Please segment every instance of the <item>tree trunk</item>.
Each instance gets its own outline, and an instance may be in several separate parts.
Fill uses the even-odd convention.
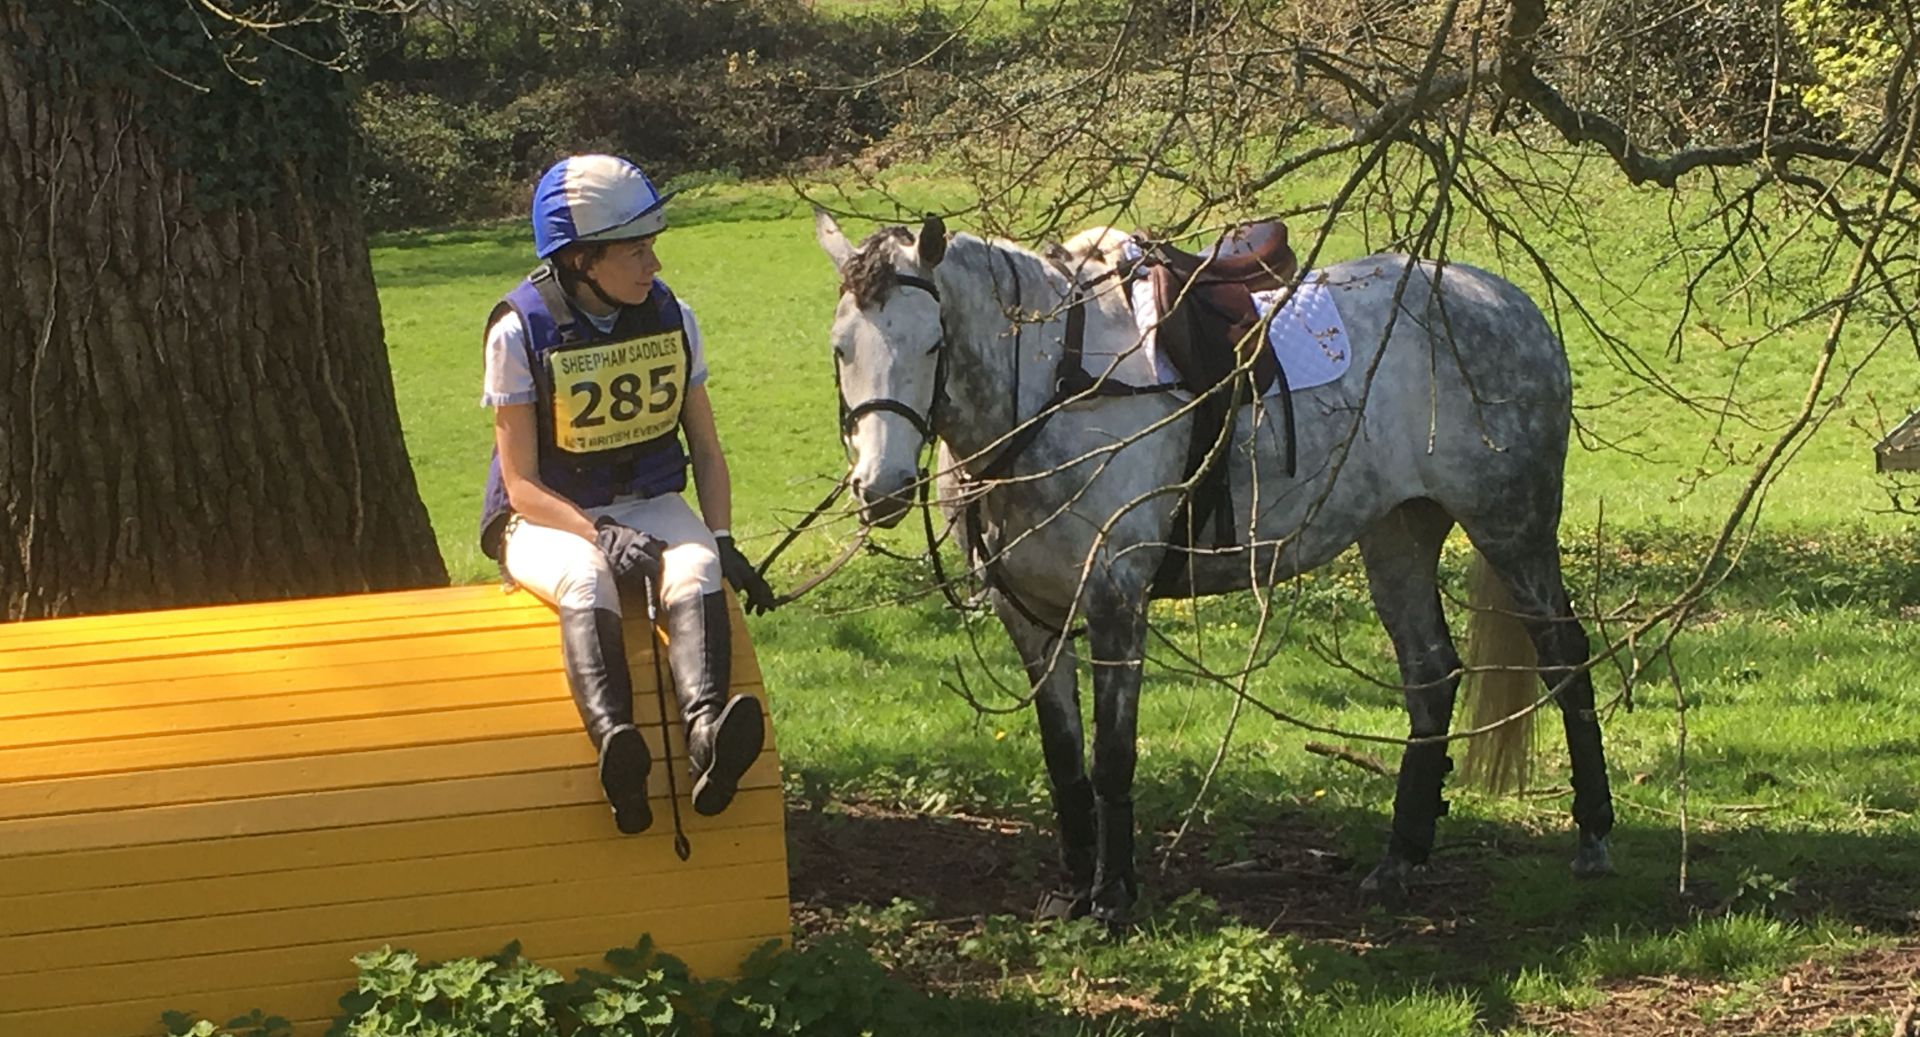
[[[149,125],[139,86],[91,77],[83,63],[43,60],[37,52],[63,43],[21,0],[0,1],[0,249],[15,271],[0,281],[15,293],[0,302],[0,497],[6,534],[0,548],[0,616],[6,619],[419,586],[447,580],[402,439],[364,233],[350,191],[339,191],[347,139],[330,140],[333,164],[290,156],[250,167],[268,201],[206,205],[169,132]],[[226,128],[240,142],[244,124]]]

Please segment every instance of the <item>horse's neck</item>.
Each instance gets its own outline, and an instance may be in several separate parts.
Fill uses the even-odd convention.
[[[966,469],[977,472],[997,454],[1016,427],[1039,412],[1049,400],[1064,332],[1062,318],[1036,319],[1057,309],[1062,291],[1037,257],[1004,244],[991,244],[968,235],[958,235],[935,274],[942,291],[948,360],[947,379],[948,406],[944,409],[941,434]],[[1015,322],[1008,313],[1016,309],[1024,318]]]

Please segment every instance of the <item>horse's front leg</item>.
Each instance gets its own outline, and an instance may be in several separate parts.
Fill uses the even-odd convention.
[[[1098,835],[1098,852],[1093,884],[1092,915],[1111,928],[1126,927],[1137,892],[1134,864],[1134,820],[1131,790],[1136,764],[1137,714],[1145,636],[1145,598],[1143,590],[1128,594],[1116,590],[1090,595],[1086,616],[1093,671],[1095,726],[1092,775]]]
[[[999,594],[994,595],[995,610],[1021,657],[1032,688],[1056,822],[1061,868],[1060,888],[1043,892],[1036,914],[1040,919],[1071,919],[1085,916],[1091,910],[1095,868],[1096,827],[1094,794],[1084,763],[1084,736],[1077,686],[1077,661],[1072,644],[1026,618]]]

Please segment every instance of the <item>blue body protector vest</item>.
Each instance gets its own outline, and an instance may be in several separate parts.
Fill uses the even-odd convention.
[[[610,332],[602,332],[574,308],[562,290],[551,263],[540,266],[502,299],[488,320],[488,328],[511,311],[525,327],[527,356],[536,389],[538,475],[546,487],[583,508],[601,507],[621,496],[651,497],[681,491],[686,487],[688,459],[679,431],[679,419],[692,369],[692,353],[678,302],[664,283],[656,279],[646,302],[622,307]],[[485,554],[499,562],[502,534],[511,511],[497,449],[491,462],[481,518],[480,543]]]

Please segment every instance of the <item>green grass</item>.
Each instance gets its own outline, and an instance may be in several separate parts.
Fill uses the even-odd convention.
[[[967,41],[975,46],[1012,38],[1047,22],[1061,4],[1043,0],[924,0],[809,0],[812,10],[826,19],[850,20],[868,18],[893,21],[912,20],[924,12],[935,12],[944,19],[944,25],[965,26]]]
[[[967,930],[910,916],[867,928],[901,973],[1011,1011],[1028,1032],[1120,1032],[1166,1025],[1166,1012],[1208,1018],[1207,999],[1297,994],[1253,1013],[1302,1033],[1452,1035],[1510,1026],[1516,1005],[1589,1003],[1599,982],[1662,974],[1763,975],[1807,954],[1898,930],[1920,899],[1908,877],[1920,870],[1914,689],[1920,638],[1904,612],[1920,602],[1920,567],[1909,519],[1882,514],[1870,453],[1876,411],[1901,412],[1916,395],[1914,365],[1893,346],[1872,362],[1774,489],[1746,564],[1674,652],[1688,704],[1690,874],[1707,900],[1675,898],[1681,807],[1674,691],[1658,658],[1635,706],[1605,718],[1620,815],[1614,881],[1570,884],[1563,753],[1547,752],[1536,796],[1498,799],[1456,789],[1441,859],[1494,884],[1457,909],[1463,935],[1415,936],[1391,917],[1355,922],[1379,939],[1363,957],[1305,935],[1277,943],[1257,936],[1273,919],[1180,907],[1181,889],[1155,887],[1156,852],[1196,794],[1225,729],[1231,703],[1218,690],[1151,668],[1142,704],[1138,798],[1149,899],[1146,932],[1118,948],[1001,922]],[[946,612],[915,565],[869,556],[802,603],[752,623],[793,795],[828,811],[853,800],[893,804],[934,818],[972,810],[1046,823],[1046,790],[1030,713],[977,714],[953,690],[956,659],[987,703],[1013,708],[986,676],[1017,682],[1012,655],[992,625]],[[717,417],[735,475],[736,527],[750,556],[821,493],[842,465],[825,337],[837,279],[813,241],[806,207],[779,188],[735,184],[693,190],[660,247],[667,279],[695,305],[708,339]],[[383,238],[373,250],[401,412],[420,487],[455,580],[492,578],[472,540],[490,433],[478,398],[481,323],[493,301],[531,265],[526,230],[517,224]],[[1567,325],[1585,428],[1635,451],[1576,448],[1569,466],[1565,528],[1571,581],[1581,601],[1657,601],[1685,583],[1742,476],[1739,464],[1693,485],[1718,421],[1639,391],[1589,333]],[[1197,853],[1220,864],[1257,856],[1264,833],[1304,828],[1328,851],[1365,864],[1380,850],[1392,783],[1300,749],[1311,736],[1252,710],[1243,718],[1201,814]],[[1300,583],[1300,608],[1283,650],[1250,689],[1264,703],[1306,720],[1391,736],[1405,731],[1398,694],[1325,663],[1314,649],[1333,647],[1378,679],[1392,678],[1392,659],[1351,556]],[[1696,333],[1679,355],[1665,355],[1665,331],[1677,318],[1673,275],[1647,227],[1665,221],[1660,197],[1595,178],[1581,202],[1613,281],[1632,290],[1604,293],[1613,321],[1677,383],[1700,393],[1725,385],[1743,356]],[[1740,393],[1761,428],[1729,423],[1717,449],[1744,459],[1799,402],[1817,333],[1807,330],[1744,357]],[[1163,628],[1220,660],[1241,650],[1253,616],[1245,600],[1163,608]],[[1011,903],[1038,893],[1047,850],[1036,838],[1003,881]],[[1735,341],[1768,318],[1729,306],[1689,319]],[[845,527],[802,544],[775,575],[786,584],[830,554]],[[1536,282],[1470,234],[1455,242],[1453,256]],[[1362,252],[1362,231],[1341,226],[1328,254]],[[1862,357],[1873,329],[1863,324],[1846,341],[1846,358]],[[1249,994],[1235,982],[1270,972],[1277,992]],[[932,179],[916,186],[929,198],[953,192]],[[1620,686],[1617,672],[1601,670],[1602,695]]]

